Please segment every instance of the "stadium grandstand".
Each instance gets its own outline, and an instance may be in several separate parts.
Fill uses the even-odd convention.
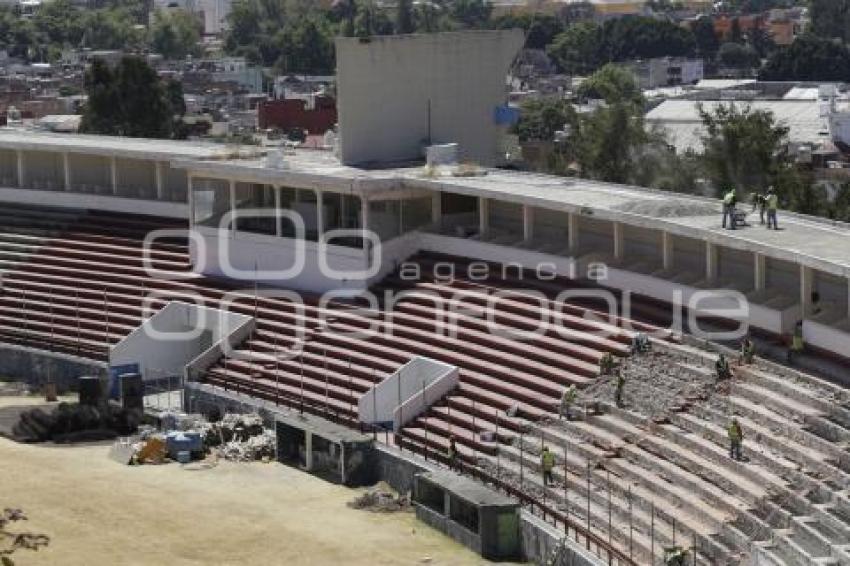
[[[746,225],[733,232],[722,229],[720,204],[709,199],[458,163],[396,163],[373,167],[344,164],[331,151],[238,148],[199,143],[59,135],[0,129],[0,339],[5,347],[45,351],[116,367],[133,361],[149,382],[165,373],[185,375],[186,400],[199,393],[290,407],[355,428],[386,426],[359,407],[378,385],[423,357],[457,369],[457,384],[424,402],[377,435],[378,441],[449,464],[506,490],[606,563],[658,564],[667,547],[687,547],[695,564],[850,564],[850,406],[844,386],[850,338],[850,226],[781,212],[778,232]],[[146,341],[141,334],[175,303],[196,314],[202,309],[239,314],[238,324],[224,328],[205,322],[200,336],[169,343]],[[753,362],[736,365],[734,379],[717,381],[716,356],[749,334],[766,353],[797,333],[806,341],[795,363],[818,369],[818,376],[757,356]],[[734,416],[745,430],[744,460],[729,458],[727,428]],[[552,483],[545,486],[540,468],[543,445],[555,454]],[[620,397],[613,377],[599,371],[611,355],[625,383]],[[578,395],[568,415],[562,414],[564,394],[574,386]],[[635,352],[635,344],[646,335],[650,351]],[[446,458],[452,441],[457,445],[457,461]]]

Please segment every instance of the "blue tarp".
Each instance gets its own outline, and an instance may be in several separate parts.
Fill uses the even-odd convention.
[[[497,125],[514,125],[520,120],[520,113],[519,109],[506,105],[498,106],[494,109],[494,120]]]

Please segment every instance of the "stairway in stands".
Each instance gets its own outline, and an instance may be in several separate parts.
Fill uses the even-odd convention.
[[[850,536],[850,410],[844,390],[810,377],[763,364],[747,369],[721,402],[684,404],[659,420],[640,413],[627,386],[625,410],[603,402],[601,413],[568,423],[557,422],[554,411],[565,386],[595,386],[599,358],[607,352],[626,357],[634,332],[658,329],[600,312],[605,306],[598,301],[577,298],[555,306],[552,298],[577,283],[565,280],[541,281],[527,275],[468,277],[470,260],[422,253],[414,258],[424,276],[413,282],[394,274],[373,289],[381,298],[388,291],[397,299],[383,302],[378,313],[363,312],[358,304],[322,305],[317,297],[304,296],[304,306],[242,292],[234,310],[257,317],[257,329],[240,349],[265,356],[257,360],[221,359],[204,377],[204,381],[357,426],[357,400],[367,389],[416,355],[428,356],[460,367],[460,386],[403,429],[403,445],[437,459],[445,454],[449,436],[455,436],[464,462],[515,480],[523,470],[524,489],[560,508],[604,538],[610,533],[613,544],[646,564],[653,549],[657,558],[665,544],[698,545],[700,564],[738,564],[757,550],[765,564],[848,564]],[[176,227],[173,221],[133,216],[6,207],[0,213],[0,340],[103,360],[109,348],[143,320],[146,295],[159,294],[147,303],[153,311],[170,298],[186,298],[216,307],[230,286],[190,274],[186,242],[161,242],[149,252],[157,268],[185,274],[185,279],[165,279],[144,269],[143,236],[152,229]],[[711,379],[713,356],[675,343],[667,333],[658,333],[669,345],[664,359],[683,385]],[[729,460],[724,429],[733,410],[744,426],[746,463]],[[541,442],[556,452],[556,486],[543,491],[538,468]],[[447,281],[432,275],[437,262],[453,263],[456,277]],[[655,304],[638,301],[633,316],[653,321]],[[542,312],[549,312],[550,326],[517,340],[511,333],[537,331]],[[494,323],[504,332],[490,332]]]

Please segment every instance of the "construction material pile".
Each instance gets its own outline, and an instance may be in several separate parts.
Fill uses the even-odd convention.
[[[14,435],[23,441],[32,442],[53,441],[59,443],[103,440],[133,433],[141,422],[143,416],[140,411],[126,410],[112,403],[99,407],[94,407],[76,404],[61,403],[54,409],[44,410],[37,408],[21,413],[19,421],[13,428]]]
[[[409,495],[399,495],[386,483],[380,481],[377,485],[348,503],[347,506],[354,509],[365,510],[382,513],[389,513],[412,510]]]
[[[204,431],[206,447],[217,448],[221,457],[229,461],[244,462],[275,459],[276,453],[276,439],[274,433],[264,429],[261,417],[256,414],[241,415],[237,414],[225,414],[221,421],[214,423],[208,423]]]

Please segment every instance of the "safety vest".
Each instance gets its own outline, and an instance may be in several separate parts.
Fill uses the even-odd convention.
[[[778,208],[778,199],[777,195],[773,194],[772,194],[767,197],[767,208],[770,210],[777,210]]]
[[[731,440],[740,440],[742,437],[742,432],[739,426],[734,423],[729,425],[728,431],[728,435]]]
[[[726,193],[724,197],[723,202],[726,206],[733,205],[735,202],[735,193],[732,189],[730,191]]]
[[[547,451],[542,454],[542,467],[544,471],[550,471],[553,469],[555,462],[554,453]]]

